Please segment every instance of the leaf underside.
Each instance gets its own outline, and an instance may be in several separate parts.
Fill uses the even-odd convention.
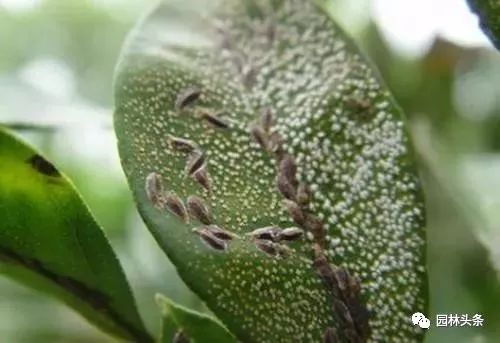
[[[54,166],[30,147],[0,128],[0,272],[19,281],[28,286],[47,293],[65,302],[91,322],[107,332],[127,340],[146,342],[152,341],[146,332],[136,309],[133,297],[120,265],[103,233],[68,179],[57,170]]]
[[[180,275],[239,340],[257,342],[320,341],[327,327],[335,328],[342,338],[344,329],[332,308],[332,299],[313,266],[312,243],[319,241],[310,232],[305,240],[286,244],[290,251],[283,256],[271,256],[256,247],[256,241],[247,234],[259,228],[275,225],[285,228],[296,225],[282,204],[283,198],[276,186],[276,159],[258,145],[250,130],[262,111],[268,109],[276,115],[277,121],[271,130],[283,136],[283,149],[296,160],[298,181],[311,189],[312,197],[307,212],[321,219],[327,231],[323,249],[330,263],[343,267],[361,279],[361,292],[370,312],[371,339],[375,341],[397,340],[414,341],[422,339],[423,331],[412,326],[409,319],[414,311],[426,312],[427,282],[425,270],[425,217],[420,183],[413,162],[413,155],[400,111],[376,74],[345,35],[315,2],[302,0],[222,1],[165,1],[149,14],[130,36],[117,71],[115,83],[115,126],[122,163],[142,217],[159,244],[176,266]],[[159,174],[167,190],[176,194],[185,203],[188,196],[197,195],[207,203],[215,224],[237,235],[223,252],[212,248],[191,229],[203,226],[198,220],[180,220],[164,207],[155,206],[145,189],[146,180],[151,173]],[[172,147],[171,136],[193,141],[206,158],[205,167],[211,183],[210,192],[184,170],[190,157]],[[181,107],[186,90],[200,90],[200,96],[191,106]],[[225,125],[215,124],[199,113],[208,112],[224,120]]]
[[[500,1],[496,0],[467,0],[470,8],[479,18],[479,22],[480,26],[483,31],[493,43],[496,48],[500,50]]]
[[[171,329],[174,324],[176,327],[176,332],[182,331],[190,339],[195,342],[209,342],[232,343],[236,343],[236,339],[219,323],[211,317],[188,309],[176,304],[165,296],[158,294],[155,299],[162,311],[162,328],[163,336],[160,341],[163,343],[171,343],[174,336]]]

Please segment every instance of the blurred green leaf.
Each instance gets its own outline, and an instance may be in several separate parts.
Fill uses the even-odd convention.
[[[63,301],[81,314],[92,323],[112,334],[128,340],[147,342],[153,341],[146,332],[137,311],[131,291],[119,263],[103,233],[69,180],[57,170],[54,166],[32,148],[0,128],[0,219],[0,272],[28,286],[50,294]]]
[[[496,0],[467,0],[471,10],[477,14],[479,18],[480,27],[485,33],[488,37],[493,43],[497,49],[500,49],[500,3]]]
[[[408,320],[415,311],[426,312],[427,280],[425,269],[425,217],[420,181],[415,170],[412,150],[400,111],[370,65],[316,2],[299,0],[250,1],[242,0],[229,2],[197,0],[188,3],[181,1],[164,1],[134,30],[125,48],[115,81],[115,126],[122,163],[140,212],[152,234],[175,265],[185,282],[241,341],[320,341],[328,327],[334,327],[342,338],[349,335],[349,328],[331,297],[346,304],[358,335],[364,336],[362,307],[365,300],[372,314],[370,321],[372,340],[421,340],[424,332]],[[301,208],[307,220],[295,223],[283,205],[283,196],[277,190],[276,181],[283,155],[271,153],[255,142],[255,123],[266,108],[277,116],[277,122],[269,132],[261,134],[266,140],[276,133],[283,137],[283,149],[298,163],[297,178],[312,189],[312,201]],[[192,194],[202,198],[210,210],[211,222],[237,235],[223,251],[211,248],[192,229],[202,225],[191,215],[190,221],[172,216],[172,206],[165,203],[167,196],[174,200],[173,191],[179,197],[174,203],[181,207]],[[322,283],[313,264],[312,244],[322,245],[328,260],[360,278],[362,298],[348,304],[345,294],[335,294]],[[277,255],[264,253],[248,233],[271,224],[283,227],[300,226],[306,230],[308,239],[289,244],[273,243],[271,248],[281,250]],[[205,157],[205,168],[212,187],[207,188],[202,175],[186,175],[185,168],[192,157],[173,148],[175,137],[189,140]],[[180,109],[187,90],[194,99],[198,89],[201,97],[191,106]],[[163,181],[168,193],[154,187],[151,181]],[[315,230],[314,217],[321,222]]]
[[[168,343],[172,342],[172,338],[179,329],[183,331],[192,341],[200,343],[207,342],[235,343],[236,340],[218,321],[211,317],[201,313],[193,311],[177,304],[161,294],[157,294],[156,300],[162,311],[162,338],[159,342]]]

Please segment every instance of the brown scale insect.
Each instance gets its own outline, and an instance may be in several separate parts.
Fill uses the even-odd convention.
[[[351,331],[356,332],[353,319],[352,318],[349,309],[345,303],[342,300],[338,299],[333,299],[333,306],[338,316],[341,320],[344,327],[344,331],[350,330]]]
[[[229,128],[229,123],[223,118],[214,113],[213,114],[210,110],[205,109],[198,112],[202,119],[203,119],[211,125],[217,128],[225,129]]]
[[[266,26],[265,29],[265,34],[269,44],[271,45],[275,40],[276,38],[276,30],[277,32],[276,25],[271,21],[269,21]]]
[[[348,272],[345,268],[339,267],[337,267],[333,269],[335,277],[339,288],[344,294],[348,288],[349,287],[350,289],[351,278],[350,274]]]
[[[209,209],[205,203],[201,198],[197,196],[192,195],[187,198],[186,203],[188,212],[190,216],[194,218],[207,225],[213,222]]]
[[[264,131],[260,126],[256,124],[252,124],[251,128],[250,128],[253,139],[258,143],[261,148],[267,151],[268,145],[268,139],[267,135]]]
[[[354,326],[358,336],[366,340],[370,333],[369,321],[370,315],[362,298],[361,291],[361,282],[357,276],[352,276],[346,269],[338,267],[334,272],[338,282],[344,302],[349,310]]]
[[[276,241],[278,237],[279,233],[283,230],[279,227],[275,226],[267,226],[269,227],[265,227],[256,229],[249,233],[249,235],[256,239],[261,240]]]
[[[173,214],[185,222],[189,221],[188,220],[188,214],[185,207],[183,202],[182,201],[175,193],[171,192],[167,192],[165,196],[165,204],[168,210]]]
[[[278,235],[278,240],[281,241],[286,241],[291,242],[296,241],[302,238],[304,233],[305,232],[301,229],[297,227],[289,227],[291,228],[286,228],[279,232]]]
[[[312,246],[314,255],[313,266],[317,271],[321,279],[331,294],[334,300],[332,304],[335,312],[340,318],[345,329],[344,332],[348,342],[365,342],[368,338],[370,333],[369,320],[369,314],[365,304],[361,298],[359,278],[351,276],[346,270],[340,267],[332,267],[327,260],[320,245],[316,243]],[[339,277],[342,281],[343,285],[339,285]]]
[[[278,173],[276,180],[276,185],[278,190],[282,195],[284,197],[290,200],[294,200],[296,196],[296,189],[287,176],[283,173]]]
[[[360,96],[351,96],[347,101],[347,106],[349,107],[359,115],[361,119],[365,120],[369,118],[375,114],[375,111],[371,104],[370,100],[361,98]]]
[[[262,110],[260,117],[260,126],[265,133],[269,133],[270,129],[276,124],[276,118],[275,116],[269,108],[266,108]]]
[[[306,220],[306,219],[305,215],[301,207],[295,202],[291,200],[285,199],[284,198],[283,203],[290,216],[297,225],[302,226],[303,226]]]
[[[273,132],[269,137],[268,142],[268,151],[273,154],[280,160],[282,159],[284,155],[284,151],[283,146],[284,140],[282,136],[277,132]]]
[[[289,256],[292,252],[292,250],[288,247],[285,245],[280,244],[276,244],[276,247],[278,252],[278,256],[283,258]]]
[[[190,87],[181,91],[178,95],[175,101],[175,107],[177,110],[181,110],[188,106],[189,106],[195,103],[199,98],[201,94],[201,92],[199,88],[194,87]]]
[[[201,168],[196,171],[193,175],[194,178],[203,188],[209,192],[211,191],[211,182],[207,171],[205,166],[202,166]]]
[[[295,189],[298,185],[298,183],[296,177],[297,170],[297,166],[295,160],[293,156],[289,154],[285,154],[281,160],[280,160],[278,168],[278,174],[283,176],[281,177],[285,178]]]
[[[241,53],[232,52],[231,57],[230,55],[230,60],[234,68],[237,73],[242,73],[245,63],[245,55]]]
[[[304,226],[306,230],[311,232],[316,242],[323,246],[325,242],[325,233],[323,221],[318,217],[311,215],[309,215]]]
[[[146,193],[149,200],[155,206],[161,206],[164,195],[164,191],[162,182],[161,177],[158,173],[153,172],[148,174],[146,178],[145,187]]]
[[[337,343],[339,342],[339,338],[338,337],[335,329],[331,327],[330,327],[326,329],[323,336],[323,343]]]
[[[298,204],[303,207],[307,207],[309,205],[311,196],[310,195],[310,191],[309,187],[305,184],[301,182],[298,186],[296,199]]]
[[[273,242],[269,240],[261,240],[259,239],[255,241],[255,243],[256,247],[265,253],[273,257],[275,257],[279,256],[280,252],[279,248],[278,250],[278,245]]]
[[[205,228],[198,228],[200,229],[195,229],[193,230],[199,234],[202,241],[208,246],[213,249],[218,250],[226,250],[227,248],[227,242],[224,240],[219,238],[210,231],[209,229]]]
[[[247,65],[243,67],[242,74],[242,81],[243,85],[247,88],[249,88],[253,86],[256,80],[258,72],[256,68],[255,68],[250,65]]]
[[[167,141],[169,145],[173,150],[185,153],[190,153],[196,149],[197,149],[197,145],[193,141],[177,137],[172,135],[168,135],[167,140]]]
[[[226,29],[221,27],[217,27],[216,30],[218,35],[217,40],[218,46],[223,50],[230,50],[232,47],[232,42]]]
[[[203,228],[207,230],[216,237],[223,240],[227,241],[232,240],[235,236],[236,235],[232,233],[223,229],[216,225],[209,225]]]
[[[204,166],[205,162],[205,158],[204,153],[200,150],[195,150],[190,153],[187,164],[186,165],[186,172],[188,175],[192,175],[197,171]]]
[[[324,254],[323,250],[319,244],[315,243],[313,246],[313,266],[316,271],[325,285],[328,291],[332,294],[333,298],[339,298],[340,294],[333,271]]]

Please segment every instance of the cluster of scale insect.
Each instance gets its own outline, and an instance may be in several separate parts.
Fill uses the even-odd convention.
[[[359,55],[348,51],[344,39],[340,38],[336,28],[325,15],[319,15],[312,2],[289,0],[282,2],[279,9],[261,5],[263,16],[233,21],[234,11],[245,11],[236,5],[222,14],[217,30],[222,54],[217,52],[212,56],[205,56],[199,61],[215,72],[239,80],[252,76],[250,84],[244,82],[248,107],[259,108],[273,107],[279,115],[275,124],[286,153],[294,156],[298,166],[298,181],[307,183],[316,196],[311,206],[328,229],[325,239],[324,253],[330,262],[348,261],[344,266],[361,277],[365,285],[361,291],[369,297],[368,304],[372,313],[373,339],[381,339],[389,333],[402,338],[414,329],[406,323],[407,312],[414,308],[422,309],[421,291],[425,277],[422,262],[423,232],[423,207],[415,208],[420,202],[420,186],[413,167],[406,162],[408,140],[401,120],[391,104],[392,100],[371,70]],[[285,206],[295,222],[303,220],[294,203],[285,202]],[[259,145],[265,146],[261,128],[252,127],[252,133]],[[326,132],[319,132],[312,127],[323,127]],[[268,138],[272,144],[276,137]]]
[[[205,225],[192,231],[198,233],[203,242],[213,249],[223,251],[228,248],[228,243],[235,235],[215,225],[213,216],[208,206],[201,197],[194,195],[188,196],[185,202],[173,192],[163,190],[163,183],[158,173],[152,172],[146,178],[146,194],[155,207],[167,210],[184,222],[188,222],[191,217]],[[275,121],[274,115],[269,111],[264,111],[260,119],[259,125],[255,124],[251,130],[254,139],[262,138],[260,145],[278,157],[280,161],[277,183],[280,191],[280,184],[293,188],[298,186],[294,176],[296,168],[290,155],[283,155],[282,141],[279,135],[271,134],[270,130]],[[186,175],[193,178],[207,191],[211,192],[211,183],[207,169],[207,159],[204,152],[195,141],[169,134],[167,138],[169,146],[173,150],[187,155],[184,171]],[[274,257],[286,257],[289,251],[284,242],[292,242],[302,239],[304,231],[297,227],[281,228],[269,226],[255,230],[248,235],[254,238],[255,246],[264,253]],[[228,122],[214,114],[210,109],[202,108],[195,106],[200,96],[199,88],[190,87],[181,91],[177,96],[174,109],[194,115],[220,129],[229,129]],[[308,203],[308,196],[307,189],[301,186],[303,202]],[[298,207],[291,212],[301,213],[302,209]],[[261,137],[256,132],[256,128],[262,130]],[[200,180],[200,174],[205,176]],[[295,190],[293,196],[297,195]],[[289,195],[290,200],[293,195]]]
[[[165,210],[182,221],[187,223],[192,221],[199,222],[204,225],[193,228],[192,232],[198,235],[205,245],[215,251],[223,252],[229,249],[232,240],[240,237],[217,224],[209,206],[202,197],[195,195],[190,195],[184,200],[172,191],[166,189],[162,178],[158,172],[152,172],[147,175],[145,182],[146,193],[151,203],[160,210]],[[304,235],[303,229],[296,227],[260,227],[249,234],[255,246],[259,251],[275,260],[286,258],[290,252],[286,244],[302,239]],[[184,174],[188,177],[193,177],[198,170],[204,169],[208,176],[208,159],[199,144],[193,140],[168,134],[167,139],[169,148],[185,156],[185,163]],[[320,309],[303,311],[306,307],[315,304],[314,300],[320,304],[324,296],[319,296],[310,290],[318,285],[311,284],[308,288],[303,286],[298,287],[294,296],[313,296],[314,301],[309,301],[296,309],[294,316],[304,317],[304,322],[310,321],[306,317],[311,314],[321,313]],[[193,88],[183,90],[178,94],[176,104],[177,110],[190,114],[197,113],[195,104],[198,97],[193,94]],[[274,122],[274,118],[268,113],[264,113],[258,125],[263,125],[263,133],[270,134],[270,128]],[[295,169],[289,157],[283,155],[283,161],[290,161],[291,165],[285,164],[281,167],[282,175],[286,182],[291,182],[286,178],[294,176],[287,168]],[[273,150],[276,155],[280,155],[283,150],[279,138],[273,145],[266,139],[267,150],[274,146]],[[301,186],[302,201],[305,205],[309,199],[305,188]],[[278,307],[271,313],[281,313],[282,318],[275,321],[279,323],[285,316],[284,308]],[[329,318],[326,314],[316,319],[319,326],[325,326],[324,322]],[[236,261],[233,269],[239,265],[238,251],[233,251],[233,257],[230,261]],[[228,307],[231,302],[220,300],[220,307]],[[304,332],[304,338],[311,339],[312,332]],[[227,308],[233,313],[237,313],[238,308]],[[289,327],[295,333],[299,328]],[[224,275],[215,274],[222,280]],[[218,296],[227,296],[225,291]],[[207,290],[211,293],[211,288],[217,286],[215,284]],[[275,282],[273,278],[269,278],[269,282]],[[227,129],[222,126],[218,126],[219,129]],[[268,269],[260,271],[265,274]],[[205,187],[200,183],[201,189]],[[254,310],[260,310],[258,306]],[[267,326],[261,324],[263,328]]]
[[[285,152],[282,145],[283,139],[279,136],[279,144],[273,142],[272,126],[277,122],[271,110],[265,109],[262,113],[258,121],[252,124],[251,133],[262,149],[275,157],[277,174],[276,179],[276,188],[283,198],[283,203],[292,219],[299,227],[282,230],[274,226],[258,229],[250,233],[267,249],[271,249],[275,246],[274,242],[284,238],[287,231],[289,237],[301,237],[304,231],[309,233],[314,242],[313,249],[314,258],[312,266],[316,271],[331,295],[333,312],[340,321],[340,334],[345,342],[365,342],[370,336],[369,313],[361,293],[361,283],[359,278],[350,274],[345,268],[331,265],[327,260],[324,251],[326,232],[324,223],[320,218],[311,213],[309,206],[311,201],[311,196],[308,185],[297,180],[297,165],[293,156]],[[325,332],[324,341],[340,341],[335,329],[330,327]]]

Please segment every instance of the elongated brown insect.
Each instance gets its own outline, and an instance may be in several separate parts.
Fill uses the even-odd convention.
[[[338,316],[341,320],[344,327],[344,333],[350,341],[353,339],[355,340],[352,342],[358,342],[357,337],[357,333],[354,321],[352,317],[349,309],[345,303],[341,300],[337,299],[333,299],[333,306]]]
[[[285,198],[290,200],[294,200],[296,196],[296,189],[289,179],[284,173],[278,173],[276,180],[276,185],[278,190],[282,195]]]
[[[295,202],[291,200],[285,199],[284,198],[283,203],[289,214],[295,223],[300,226],[303,226],[306,220],[305,215],[301,207]]]
[[[287,241],[291,242],[292,241],[296,241],[302,238],[304,233],[305,232],[301,229],[296,227],[289,227],[291,228],[286,228],[279,232],[278,235],[278,240],[281,241]]]
[[[268,144],[268,140],[267,135],[264,131],[260,126],[256,124],[252,124],[250,128],[253,139],[258,143],[261,148],[267,151]]]
[[[205,189],[209,192],[211,191],[211,181],[205,166],[203,166],[197,170],[193,175],[194,179]]]
[[[260,126],[264,132],[269,133],[270,129],[276,124],[276,118],[272,112],[269,108],[266,108],[262,110],[260,117]]]
[[[257,239],[262,240],[276,241],[279,233],[282,229],[276,226],[267,226],[269,227],[265,227],[256,229],[249,233],[252,237]]]
[[[335,329],[331,327],[330,327],[326,329],[323,336],[323,343],[337,343],[339,342],[339,338],[338,337]]]
[[[167,141],[170,146],[173,150],[185,153],[190,153],[196,149],[197,149],[197,145],[193,141],[177,137],[172,135],[168,135],[167,137]]]
[[[199,98],[201,94],[201,92],[199,88],[194,87],[190,87],[181,91],[178,95],[175,101],[175,107],[177,110],[181,110],[190,105],[194,104]]]
[[[324,254],[323,250],[319,244],[315,243],[313,246],[313,253],[314,257],[313,262],[313,266],[317,272],[327,289],[332,294],[334,298],[339,298],[339,292],[335,277],[333,271]]]
[[[309,187],[305,184],[304,183],[300,183],[297,189],[297,202],[300,206],[305,207],[309,206],[310,198],[310,191]]]
[[[284,155],[283,145],[284,141],[283,137],[277,132],[273,132],[269,137],[268,142],[268,151],[274,154],[278,159],[282,159]]]
[[[205,162],[205,158],[204,153],[200,150],[194,150],[194,151],[190,153],[187,164],[186,165],[186,172],[188,175],[192,175],[197,171],[204,166]]]
[[[249,88],[253,86],[256,80],[258,71],[257,70],[257,69],[252,66],[248,64],[243,67],[242,72],[242,81],[243,85],[247,88]]]
[[[47,176],[54,177],[59,177],[60,173],[54,165],[53,165],[43,157],[40,155],[36,154],[29,158],[26,162],[30,164],[33,169],[42,174]]]
[[[160,206],[164,195],[164,191],[162,182],[161,177],[158,173],[153,172],[148,174],[146,178],[145,186],[146,192],[148,198],[154,206]]]
[[[366,340],[370,333],[370,328],[369,324],[370,314],[362,298],[361,291],[361,282],[358,277],[350,274],[345,268],[339,267],[333,269],[343,300],[347,307],[356,332],[358,337],[362,338],[362,342]]]
[[[277,246],[278,245],[273,242],[268,240],[256,240],[255,243],[257,248],[264,252],[265,253],[273,257],[277,257],[279,255],[279,251]]]
[[[297,166],[295,160],[292,155],[288,154],[285,154],[285,155],[281,160],[279,164],[278,170],[278,174],[283,175],[281,176],[285,179],[295,188],[299,185],[298,184],[296,177],[297,170]]]
[[[172,192],[167,192],[165,196],[165,204],[168,210],[186,223],[188,220],[188,214],[186,210],[185,206],[181,199],[174,193]]]
[[[316,242],[322,245],[324,245],[325,236],[326,234],[324,228],[324,224],[322,220],[318,217],[311,215],[309,215],[306,220],[304,227],[306,230],[311,232]]]
[[[273,21],[269,21],[266,25],[265,30],[265,34],[270,45],[275,41],[276,35],[276,26]]]
[[[276,247],[278,254],[279,257],[285,257],[289,256],[292,252],[292,251],[288,246],[281,244],[276,244]]]
[[[207,122],[213,126],[218,128],[225,129],[229,128],[229,124],[227,120],[221,117],[207,109],[204,109],[199,112],[202,119],[206,120]]]
[[[339,267],[335,267],[337,268],[333,268],[333,271],[339,288],[345,295],[346,291],[350,286],[351,281],[351,277],[347,270],[345,268]]]
[[[232,233],[223,229],[216,225],[215,226],[214,224],[203,227],[216,237],[223,240],[227,241],[233,239],[236,235]]]
[[[194,218],[207,225],[212,223],[213,221],[209,208],[201,198],[197,196],[192,195],[188,197],[186,201],[188,213]]]
[[[209,229],[205,228],[201,228],[199,229],[195,229],[194,231],[198,233],[203,242],[211,248],[217,250],[223,250],[227,249],[227,244],[225,240],[219,238],[212,233]]]

